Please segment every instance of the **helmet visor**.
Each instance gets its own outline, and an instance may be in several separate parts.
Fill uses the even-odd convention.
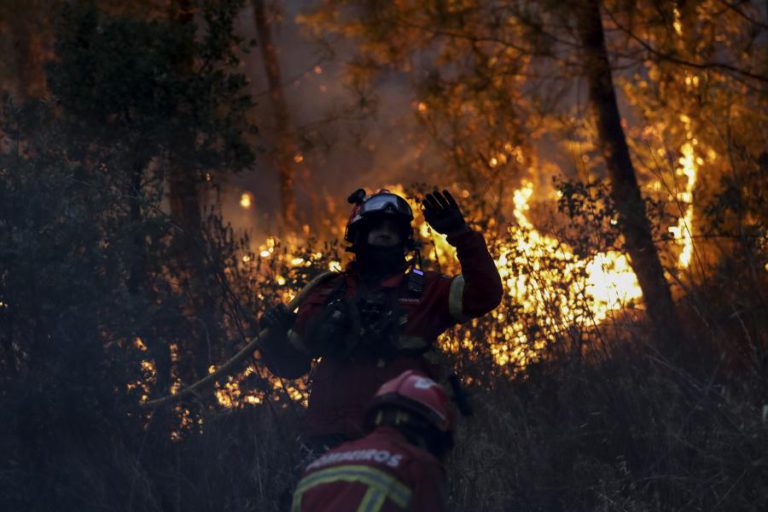
[[[409,220],[413,220],[413,214],[412,210],[406,201],[402,198],[393,194],[380,194],[369,197],[360,207],[358,214],[362,217],[372,214],[379,213],[387,213],[396,214],[405,217]]]

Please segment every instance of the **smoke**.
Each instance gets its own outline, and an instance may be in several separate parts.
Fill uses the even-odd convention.
[[[285,2],[281,13],[270,12],[272,35],[279,57],[283,89],[288,106],[293,137],[298,145],[294,156],[298,220],[316,231],[347,215],[346,196],[356,188],[377,189],[391,183],[409,184],[428,180],[430,155],[424,139],[415,114],[415,98],[405,75],[390,74],[377,82],[374,108],[361,110],[360,98],[348,85],[345,66],[354,49],[351,42],[339,41],[330,52],[308,37],[295,18],[306,7],[307,2]],[[244,228],[261,235],[279,232],[279,205],[278,172],[271,154],[275,145],[274,123],[264,66],[260,53],[256,47],[243,56],[243,71],[251,83],[251,92],[256,102],[254,116],[260,132],[254,140],[259,156],[253,169],[231,178],[221,187],[224,216],[238,228]],[[238,19],[237,32],[247,41],[257,40],[252,7],[248,6]],[[247,192],[253,195],[253,206],[247,210],[240,206],[240,196]]]

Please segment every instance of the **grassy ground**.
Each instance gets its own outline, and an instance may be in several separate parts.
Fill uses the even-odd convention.
[[[768,429],[757,397],[743,379],[733,379],[733,385],[702,378],[668,363],[646,344],[629,342],[597,357],[564,358],[532,365],[524,375],[509,381],[498,381],[491,389],[474,390],[475,415],[461,423],[456,448],[447,463],[451,508],[456,511],[559,510],[622,511],[677,511],[681,510],[764,511],[768,505]],[[77,406],[53,422],[35,416],[33,396],[29,394],[29,408],[3,424],[3,470],[0,474],[0,503],[2,510],[76,510],[175,511],[286,511],[302,460],[297,441],[298,412],[295,408],[272,410],[267,406],[210,415],[201,434],[189,434],[176,443],[159,434],[165,419],[159,415],[137,436],[128,422],[79,415]]]

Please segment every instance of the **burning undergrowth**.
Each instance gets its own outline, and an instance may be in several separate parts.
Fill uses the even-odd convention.
[[[584,348],[599,334],[602,322],[612,314],[620,312],[640,296],[636,281],[624,257],[615,249],[594,250],[589,254],[537,229],[528,218],[532,186],[528,182],[515,195],[515,225],[499,225],[491,247],[507,291],[502,306],[490,316],[460,327],[441,338],[441,346],[447,357],[461,360],[464,368],[470,368],[479,360],[493,361],[494,374],[513,375],[557,346],[577,350]],[[252,250],[245,250],[223,268],[222,283],[231,293],[239,308],[230,313],[251,329],[246,334],[253,334],[253,324],[266,304],[286,303],[317,273],[327,270],[340,271],[346,259],[342,246],[334,241],[323,242],[296,236],[280,238],[270,237],[260,244],[247,244]],[[219,404],[227,408],[261,404],[269,394],[277,401],[289,399],[303,403],[306,399],[306,383],[286,383],[272,377],[256,362],[217,387],[216,394]],[[430,231],[420,217],[415,227],[422,241],[425,266],[450,274],[460,272],[454,252],[443,237]],[[149,359],[142,362],[144,368],[154,365]],[[175,392],[181,384],[176,380],[171,390]],[[255,388],[246,382],[262,383]],[[403,193],[402,187],[389,187]],[[468,370],[467,377],[472,380],[472,372]],[[208,371],[216,369],[213,362]]]
[[[307,382],[275,379],[256,358],[214,386],[170,408],[146,412],[138,403],[176,391],[213,371],[258,332],[258,319],[266,306],[289,299],[318,272],[341,269],[348,260],[338,239],[345,215],[322,205],[311,212],[332,226],[315,239],[309,226],[252,239],[229,226],[220,209],[257,207],[256,196],[238,193],[232,204],[217,204],[219,185],[253,161],[243,134],[251,134],[243,76],[223,72],[238,59],[229,38],[192,42],[187,31],[156,20],[147,24],[86,12],[80,23],[66,17],[51,81],[56,103],[3,104],[0,158],[0,405],[9,419],[0,423],[0,508],[11,510],[283,510],[302,461],[296,435],[306,399]],[[452,503],[457,509],[620,510],[764,510],[765,504],[766,283],[765,160],[744,144],[714,144],[696,116],[675,112],[670,121],[661,117],[635,140],[646,143],[673,135],[653,153],[668,165],[643,185],[652,199],[669,203],[657,220],[656,242],[661,248],[695,351],[675,363],[662,356],[646,320],[638,286],[616,229],[617,218],[601,182],[560,183],[554,195],[544,189],[532,150],[497,127],[498,111],[486,104],[482,124],[471,102],[489,99],[459,83],[450,105],[475,135],[447,148],[445,159],[477,181],[474,188],[439,171],[434,182],[447,183],[488,241],[506,288],[502,306],[488,317],[458,326],[439,340],[447,364],[457,369],[473,396],[478,416],[463,423],[458,449],[449,464]],[[425,265],[451,275],[459,271],[451,247],[417,217]],[[427,130],[436,128],[446,90],[438,88],[412,104]],[[710,204],[701,199],[702,166],[723,166],[732,161]],[[684,72],[685,93],[699,98],[711,76]],[[505,186],[498,209],[483,202],[488,183]],[[704,255],[716,262],[697,280],[687,275]],[[223,31],[238,5],[216,1]],[[181,66],[171,48],[201,54]],[[426,188],[389,187],[414,199]],[[717,251],[702,251],[704,233],[718,241]],[[501,81],[497,92],[516,90],[513,83]],[[189,68],[213,58],[195,74]],[[499,94],[506,105],[524,105]],[[578,162],[592,158],[577,151]],[[215,199],[203,209],[203,196]]]

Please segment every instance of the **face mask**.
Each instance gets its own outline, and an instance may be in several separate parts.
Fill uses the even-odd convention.
[[[406,263],[404,246],[400,244],[392,247],[380,247],[366,246],[365,249],[357,254],[357,259],[361,274],[372,276],[384,276],[392,274],[405,268]]]

